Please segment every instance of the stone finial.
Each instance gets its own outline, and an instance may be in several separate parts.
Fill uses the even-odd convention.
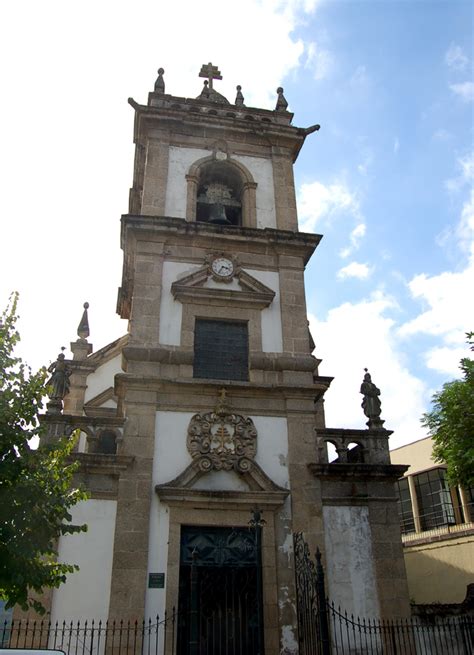
[[[87,340],[90,334],[88,316],[89,303],[85,302],[83,306],[84,310],[79,324],[77,330],[78,339],[71,343],[71,352],[72,350],[74,360],[84,360],[92,351],[93,347]]]
[[[160,67],[158,70],[158,76],[155,83],[154,88],[154,92],[157,93],[165,93],[165,85],[163,77],[164,72],[165,72],[163,68]]]
[[[230,412],[230,406],[227,397],[227,390],[223,387],[219,392],[219,397],[215,407],[215,414],[220,415],[225,414]]]
[[[362,384],[361,385],[360,392],[363,396],[362,406],[364,413],[369,419],[366,424],[369,429],[382,429],[384,422],[380,417],[381,411],[380,391],[372,381],[371,376],[366,367]]]
[[[77,329],[77,334],[82,341],[87,340],[87,338],[90,334],[88,318],[88,313],[87,311],[89,307],[89,303],[85,302],[83,306],[84,310],[83,314]]]
[[[235,102],[235,105],[238,106],[243,107],[244,105],[244,97],[241,91],[241,85],[237,85],[236,89],[237,91]]]
[[[278,87],[277,90],[278,97],[275,109],[277,111],[286,111],[288,106],[288,103],[285,98],[283,94],[284,90],[283,87]]]
[[[206,80],[204,82],[203,88],[199,97],[204,99],[208,99],[210,95],[209,82],[210,81]]]
[[[262,517],[263,511],[257,506],[251,510],[251,517],[248,523],[250,527],[256,530],[265,526],[267,521]]]

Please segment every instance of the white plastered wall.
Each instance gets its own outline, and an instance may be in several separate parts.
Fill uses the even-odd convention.
[[[111,387],[113,388],[115,375],[122,372],[121,361],[121,356],[120,354],[106,362],[100,366],[92,373],[87,377],[87,387],[85,393],[85,401],[86,403]],[[112,401],[108,401],[102,406],[111,407],[115,407],[115,403]]]
[[[257,228],[277,228],[274,194],[273,167],[271,160],[257,157],[243,156],[235,156],[235,160],[243,164],[249,170],[257,184],[256,192]]]
[[[323,512],[325,536],[326,560],[326,576],[329,598],[345,612],[363,618],[374,618],[380,615],[373,560],[371,532],[367,506],[324,506]]]
[[[162,289],[160,307],[159,343],[163,345],[170,345],[179,346],[181,341],[182,307],[182,303],[174,298],[171,292],[171,286],[173,282],[190,274],[199,269],[200,265],[178,262],[169,262],[165,261],[163,265],[162,276]]]
[[[146,589],[146,617],[163,616],[165,608],[166,586],[166,577],[168,554],[169,509],[166,504],[160,502],[154,490],[155,485],[169,482],[180,474],[192,461],[186,446],[186,438],[189,422],[194,414],[189,412],[173,412],[159,411],[156,415],[154,458],[151,508],[148,572],[165,573],[165,589]],[[279,417],[256,416],[252,418],[258,433],[256,461],[270,478],[277,484],[285,488],[289,488],[289,481],[287,463],[288,446],[287,423],[285,418]],[[247,486],[235,472],[228,473],[215,471],[203,476],[194,487],[201,489],[246,491]],[[289,504],[281,510],[285,517],[289,514]]]
[[[211,155],[210,150],[170,146],[169,151],[168,176],[166,191],[165,210],[165,215],[180,218],[186,218],[187,185],[186,176],[192,164],[200,159]]]
[[[283,346],[282,328],[280,298],[279,279],[279,275],[277,272],[248,269],[246,272],[253,276],[275,292],[275,296],[270,306],[263,309],[261,313],[262,352],[283,352]]]
[[[168,178],[167,183],[165,206],[165,215],[174,217],[186,218],[187,186],[186,176],[191,166],[198,160],[211,155],[209,150],[171,146],[169,150]],[[248,169],[257,185],[256,192],[257,227],[262,228],[277,228],[274,198],[273,167],[271,160],[263,158],[237,155],[230,158],[242,164]]]
[[[67,620],[83,621],[92,619],[96,621],[108,619],[112,569],[112,560],[116,514],[116,500],[92,499],[77,504],[71,511],[73,524],[87,524],[89,531],[72,535],[61,536],[58,549],[60,562],[78,565],[80,570],[68,575],[66,583],[54,590],[53,595],[51,615],[52,622]]]
[[[173,282],[190,274],[199,269],[200,265],[178,262],[164,262],[162,277],[162,292],[160,306],[159,340],[161,344],[179,346],[181,339],[182,303],[174,298],[171,292],[171,286]],[[277,272],[249,269],[245,271],[270,288],[276,293],[271,305],[261,311],[261,328],[262,348],[263,352],[283,352],[283,346],[280,301],[279,276]],[[235,279],[230,283],[219,283],[210,278],[206,282],[206,287],[239,291],[241,288]]]

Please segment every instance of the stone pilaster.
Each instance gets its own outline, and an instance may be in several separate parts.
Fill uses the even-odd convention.
[[[134,457],[133,463],[121,476],[118,483],[116,524],[115,533],[109,617],[113,619],[142,619],[145,611],[145,594],[147,579],[150,509],[151,503],[155,428],[156,394],[143,388],[126,388],[123,395],[127,420],[124,431],[124,437],[119,454]]]

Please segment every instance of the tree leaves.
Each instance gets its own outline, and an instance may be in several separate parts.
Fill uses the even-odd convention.
[[[87,498],[86,493],[71,486],[77,463],[71,463],[69,458],[75,443],[75,438],[63,439],[49,446],[32,447],[32,440],[37,443],[44,431],[39,419],[45,394],[46,368],[34,374],[13,352],[19,340],[16,324],[17,294],[13,294],[0,322],[0,598],[7,600],[7,608],[17,603],[25,610],[31,607],[43,614],[44,610],[39,601],[31,596],[31,590],[41,594],[44,588],[58,587],[77,566],[58,562],[57,545],[60,536],[86,530],[86,526],[72,525],[70,509],[78,502]]]
[[[445,383],[441,391],[434,394],[432,401],[433,405],[432,410],[424,415],[421,423],[428,428],[434,442],[433,453],[436,461],[446,463],[448,480],[451,485],[474,486],[474,361],[469,358],[463,358],[459,364],[463,375],[462,379]],[[474,351],[473,333],[469,332],[467,336],[467,342]]]

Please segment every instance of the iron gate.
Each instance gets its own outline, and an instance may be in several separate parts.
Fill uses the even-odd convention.
[[[302,533],[295,533],[294,541],[299,649],[300,655],[448,655],[474,655],[474,621],[472,616],[462,615],[447,619],[423,620],[418,617],[390,620],[363,618],[349,614],[333,603],[328,602],[325,591],[324,575],[319,548],[314,562]]]
[[[324,575],[319,548],[316,552],[316,563],[311,558],[309,548],[304,539],[303,533],[294,533],[295,572],[296,578],[297,606],[299,649],[300,655],[327,655],[331,654],[329,639],[328,619],[324,580]]]
[[[263,655],[263,636],[260,543],[260,527],[250,528],[226,528],[191,526],[183,526],[181,537],[180,578],[178,618],[178,655]]]

